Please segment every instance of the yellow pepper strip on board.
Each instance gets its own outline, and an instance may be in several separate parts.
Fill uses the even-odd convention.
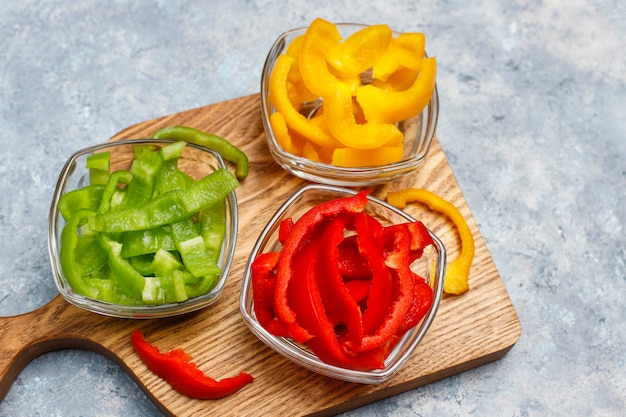
[[[374,66],[381,56],[383,56],[389,47],[392,36],[392,31],[386,24],[368,26],[355,32],[349,36],[342,42],[335,43],[333,47],[326,52],[326,58],[329,65],[343,78],[360,77],[360,74]]]
[[[436,58],[425,58],[422,64],[422,68],[418,76],[413,85],[406,90],[400,91],[385,90],[378,88],[371,84],[362,86],[357,89],[356,96],[356,100],[361,106],[366,119],[370,121],[377,121],[383,123],[392,123],[408,119],[417,115],[424,109],[430,100],[435,86],[436,72]]]
[[[473,235],[463,216],[457,208],[451,203],[436,194],[424,189],[414,188],[411,188],[400,191],[392,192],[387,193],[387,202],[392,205],[401,209],[405,208],[408,203],[416,202],[425,204],[431,209],[447,216],[456,226],[461,242],[461,247],[460,254],[452,261],[448,263],[444,279],[444,292],[455,295],[459,295],[469,290],[469,274],[475,251]]]
[[[368,120],[364,123],[357,123],[353,109],[353,98],[348,87],[344,85],[337,85],[333,94],[324,97],[325,108],[324,115],[328,128],[334,137],[345,146],[357,149],[372,149],[388,145],[397,145],[402,143],[404,138],[403,134],[394,124],[388,123],[380,123]]]
[[[320,128],[314,125],[293,106],[289,97],[287,87],[287,76],[294,60],[294,57],[283,54],[278,57],[274,68],[270,77],[269,86],[270,100],[278,112],[282,113],[288,126],[316,144],[323,147],[330,147],[334,148],[340,145],[337,140]]]

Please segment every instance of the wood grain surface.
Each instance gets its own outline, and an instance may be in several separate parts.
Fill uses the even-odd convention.
[[[143,122],[119,132],[111,140],[148,137],[159,128],[174,125],[188,125],[223,136],[246,152],[250,160],[250,175],[236,191],[239,205],[239,231],[235,257],[225,290],[216,304],[198,312],[172,318],[148,320],[115,319],[84,311],[69,304],[60,296],[35,311],[20,316],[0,318],[0,400],[4,396],[19,373],[34,357],[52,350],[67,348],[82,348],[99,352],[119,364],[138,384],[165,414],[180,416],[208,414],[223,416],[296,415],[330,415],[358,407],[441,379],[500,358],[508,352],[521,336],[521,325],[503,283],[437,139],[436,138],[425,162],[416,173],[392,183],[372,188],[372,194],[383,199],[389,190],[419,187],[435,192],[455,204],[464,215],[475,238],[476,250],[470,276],[470,291],[458,297],[444,297],[437,315],[426,336],[404,367],[391,379],[379,385],[367,385],[344,382],[319,375],[298,366],[269,349],[247,329],[239,312],[239,296],[243,270],[256,239],[276,209],[306,182],[285,172],[274,162],[267,149],[261,119],[259,94],[255,94]],[[255,381],[234,395],[215,401],[199,401],[180,395],[165,382],[148,371],[133,351],[129,334],[138,327],[148,340],[163,351],[180,346],[192,355],[200,369],[217,379],[246,371],[255,376]],[[446,218],[431,212],[425,207],[414,204],[404,210],[424,222],[443,242],[447,249],[449,261],[456,257],[459,247],[456,231]]]

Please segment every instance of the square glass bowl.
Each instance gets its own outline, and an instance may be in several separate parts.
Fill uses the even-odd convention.
[[[353,187],[373,185],[390,182],[413,172],[423,163],[429,151],[435,135],[439,110],[438,93],[436,84],[430,101],[424,110],[415,117],[403,121],[397,126],[405,135],[402,160],[387,165],[358,167],[342,167],[314,161],[294,154],[282,149],[273,131],[269,118],[275,110],[269,98],[269,79],[278,58],[295,38],[305,33],[307,28],[298,28],[286,32],[280,35],[273,44],[266,58],[262,72],[261,83],[262,118],[267,144],[271,155],[280,166],[292,174],[308,181],[337,186]],[[336,25],[343,39],[361,29],[367,25],[348,23],[340,23]],[[308,103],[306,107],[312,109],[308,116],[314,114],[314,110],[320,103]],[[392,32],[394,37],[399,34]]]
[[[222,272],[215,287],[207,293],[187,300],[183,302],[154,305],[122,305],[88,298],[73,291],[66,278],[61,267],[60,256],[61,235],[65,222],[58,209],[58,203],[61,195],[89,184],[89,171],[86,167],[86,158],[96,153],[108,151],[111,156],[111,171],[128,169],[133,159],[133,146],[144,145],[161,147],[174,141],[168,140],[142,139],[114,141],[85,148],[74,153],[66,162],[60,174],[53,197],[49,214],[48,241],[48,250],[54,279],[58,290],[69,303],[92,312],[114,317],[141,319],[167,317],[192,312],[215,303],[223,291],[231,266],[234,254],[238,228],[238,216],[236,195],[233,191],[226,197],[226,232],[218,263]],[[180,169],[197,180],[218,169],[227,167],[220,155],[210,149],[188,143],[178,163]]]
[[[426,333],[436,314],[442,296],[446,259],[444,244],[430,231],[434,244],[424,249],[424,255],[412,265],[412,269],[421,276],[427,278],[433,290],[434,299],[431,308],[419,324],[404,335],[386,359],[384,369],[369,371],[359,371],[326,364],[304,346],[299,344],[288,338],[278,337],[271,334],[259,323],[255,315],[254,308],[251,269],[252,262],[262,253],[280,250],[281,246],[278,239],[280,221],[290,217],[295,221],[309,209],[323,202],[356,194],[354,190],[327,185],[311,184],[302,188],[290,197],[278,210],[270,220],[260,235],[251,253],[245,269],[240,296],[240,309],[246,324],[252,332],[269,347],[301,366],[314,372],[337,379],[355,383],[374,384],[382,383],[393,376],[409,358]],[[396,224],[415,220],[412,216],[380,200],[368,195],[368,203],[365,208],[367,212],[377,218],[384,224]]]

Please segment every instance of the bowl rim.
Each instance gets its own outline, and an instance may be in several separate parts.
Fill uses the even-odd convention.
[[[76,151],[67,159],[62,168],[56,183],[48,216],[48,254],[54,280],[57,289],[67,302],[85,310],[107,316],[119,318],[149,319],[175,316],[192,312],[207,307],[217,301],[226,284],[233,262],[238,234],[238,207],[236,193],[232,192],[226,197],[227,213],[230,220],[227,226],[227,237],[222,244],[221,256],[223,267],[216,286],[210,291],[204,294],[179,303],[169,303],[154,305],[125,305],[93,299],[74,292],[64,276],[60,261],[60,243],[58,239],[60,228],[58,224],[60,213],[58,209],[58,200],[64,192],[64,186],[76,168],[75,164],[79,158],[99,150],[124,146],[157,144],[161,146],[180,141],[168,139],[137,138],[116,140],[85,147]],[[186,142],[186,146],[203,152],[213,157],[218,168],[228,168],[223,158],[214,150],[202,145]]]
[[[434,281],[430,288],[435,287],[432,307],[419,324],[406,333],[397,344],[388,357],[392,356],[398,349],[406,348],[402,354],[396,356],[391,364],[386,364],[383,370],[364,371],[354,370],[324,363],[317,356],[299,347],[292,339],[272,335],[264,327],[260,325],[255,316],[251,276],[251,266],[269,237],[271,230],[286,211],[292,206],[293,202],[306,193],[312,191],[325,191],[334,192],[346,196],[355,195],[358,191],[346,188],[322,184],[308,184],[299,189],[286,200],[273,215],[264,228],[251,251],[243,272],[243,277],[241,285],[239,305],[242,316],[250,331],[269,347],[299,365],[314,372],[337,379],[352,382],[370,384],[378,384],[384,382],[390,378],[404,365],[423,338],[433,321],[437,313],[443,293],[443,284],[446,262],[446,250],[442,242],[432,231],[428,230],[430,235],[433,239],[437,265]],[[412,222],[417,220],[405,212],[373,196],[368,195],[368,202],[379,205]],[[405,346],[409,340],[409,345]]]
[[[275,136],[269,120],[274,108],[269,99],[269,79],[272,69],[272,65],[287,45],[285,39],[290,36],[306,31],[307,27],[298,27],[282,33],[273,43],[264,62],[260,84],[261,108],[263,126],[266,140],[271,154],[282,167],[293,174],[307,180],[337,186],[365,186],[389,182],[412,172],[425,160],[435,139],[439,116],[439,104],[438,87],[436,81],[431,100],[418,116],[421,121],[427,109],[427,118],[420,123],[425,123],[424,143],[412,157],[386,165],[366,167],[345,167],[319,162],[315,162],[309,159],[283,150]],[[363,28],[370,25],[357,23],[335,23],[340,28],[348,27],[355,28]],[[332,178],[319,174],[318,171],[333,172]],[[393,30],[394,35],[401,33]]]

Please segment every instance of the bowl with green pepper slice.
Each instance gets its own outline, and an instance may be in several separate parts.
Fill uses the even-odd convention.
[[[222,292],[231,267],[237,237],[238,221],[237,203],[234,191],[240,184],[218,153],[205,147],[182,141],[159,139],[136,139],[115,141],[85,148],[74,153],[62,168],[49,212],[48,248],[55,283],[59,291],[69,303],[93,312],[114,317],[137,318],[157,318],[192,312],[215,303]]]

